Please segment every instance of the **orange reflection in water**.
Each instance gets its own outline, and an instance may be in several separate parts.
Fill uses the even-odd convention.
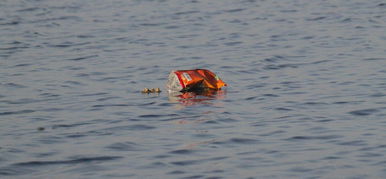
[[[169,101],[174,102],[180,102],[178,103],[184,106],[190,106],[198,104],[212,104],[211,101],[212,100],[220,99],[224,99],[226,94],[226,90],[204,90],[206,91],[198,92],[183,92],[185,93],[177,92],[173,92],[169,93]]]

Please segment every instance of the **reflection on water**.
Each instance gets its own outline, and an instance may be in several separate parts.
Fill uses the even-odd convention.
[[[190,106],[198,104],[212,104],[211,100],[219,99],[223,99],[226,97],[226,93],[227,93],[226,89],[222,90],[211,90],[210,89],[206,90],[197,92],[169,92],[168,96],[170,102],[174,102],[182,105],[183,106]]]
[[[195,149],[195,148],[199,146],[206,145],[213,143],[217,141],[217,139],[210,139],[212,140],[207,140],[203,141],[195,142],[190,143],[183,146],[182,149],[189,150]]]

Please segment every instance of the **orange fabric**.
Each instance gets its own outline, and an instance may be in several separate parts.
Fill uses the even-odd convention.
[[[196,69],[194,70],[183,70],[175,71],[175,73],[180,81],[181,85],[184,89],[187,88],[191,88],[195,87],[204,88],[216,89],[217,90],[224,86],[228,85],[222,81],[219,77],[212,72],[208,70],[204,69]]]

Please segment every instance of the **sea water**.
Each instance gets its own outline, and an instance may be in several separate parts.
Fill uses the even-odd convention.
[[[386,176],[386,4],[384,0],[326,0],[322,1],[296,0],[223,0],[219,1],[199,0],[112,0],[1,0],[0,5],[0,178],[172,178],[382,178]],[[166,92],[165,86],[170,70],[205,68],[217,73],[228,85],[227,89],[209,96],[194,96],[188,99]],[[159,94],[143,94],[139,91],[146,87],[164,90]]]

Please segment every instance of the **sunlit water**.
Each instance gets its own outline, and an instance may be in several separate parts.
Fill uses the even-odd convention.
[[[386,174],[386,5],[384,0],[330,0],[320,1],[298,0],[249,0],[245,1],[225,0],[217,1],[195,0],[191,1],[169,0],[152,1],[146,0],[1,0],[0,8],[0,178],[213,178],[383,178]],[[186,99],[168,94],[164,87],[170,70],[207,68],[219,75],[230,86],[217,94]],[[161,94],[141,94],[140,89],[161,87]]]

